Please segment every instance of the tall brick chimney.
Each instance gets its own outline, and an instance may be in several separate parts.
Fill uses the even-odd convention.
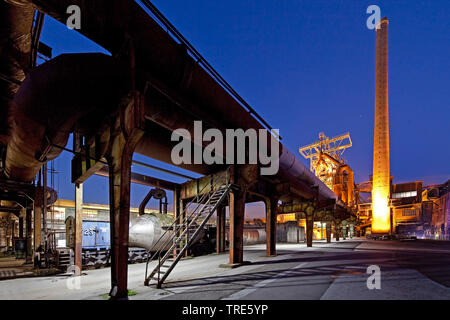
[[[379,23],[376,30],[376,67],[375,110],[374,135],[373,172],[372,207],[372,231],[375,233],[385,233],[390,231],[390,211],[389,207],[390,185],[389,135],[388,93],[388,18],[382,18]]]

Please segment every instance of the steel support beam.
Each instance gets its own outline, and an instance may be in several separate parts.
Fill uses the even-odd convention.
[[[276,256],[276,224],[277,216],[278,202],[278,198],[271,198],[265,200],[266,214],[266,256]]]
[[[347,226],[348,225],[344,224],[342,226],[342,236],[343,240],[346,240],[347,234]]]
[[[27,264],[32,263],[32,209],[27,207],[26,212],[26,230],[25,234],[26,238],[26,261],[25,261]]]
[[[180,186],[179,184],[172,182],[145,175],[140,174],[138,173],[132,172],[130,178],[132,183],[140,184],[142,185],[160,188],[167,190],[174,190]],[[103,168],[96,172],[95,175],[106,177],[109,177],[109,171],[107,167],[103,167]]]
[[[312,247],[313,237],[314,218],[314,215],[312,214],[306,214],[306,233],[307,243],[307,247]]]
[[[137,144],[143,135],[144,121],[142,101],[142,95],[135,91],[133,93],[133,100],[127,105],[122,107],[117,118],[114,126],[109,149],[107,155],[109,171],[110,205],[111,261],[111,288],[110,295],[111,299],[128,299],[127,279],[128,277],[128,251],[129,229],[130,199],[131,171],[132,159],[133,153]]]
[[[19,235],[17,235],[21,238],[25,237],[24,236],[24,221],[23,216],[20,216],[19,219]]]
[[[326,222],[326,237],[327,243],[331,243],[331,222]]]
[[[75,183],[75,241],[74,254],[75,274],[77,276],[81,275],[82,265],[82,217],[83,195],[83,183]]]
[[[229,257],[229,265],[239,264],[243,262],[243,232],[244,222],[245,204],[246,192],[242,191],[233,190],[230,194],[229,199],[229,211],[230,215],[229,220],[230,227],[229,228],[229,240],[230,244]]]
[[[340,221],[336,221],[336,219],[334,223],[335,229],[335,237],[336,241],[339,241],[340,239],[341,230],[341,226]]]
[[[42,201],[43,197],[42,192],[42,188],[37,188],[36,191],[36,195],[34,205],[33,219],[34,223],[33,229],[34,243],[34,253],[38,249],[41,244],[42,238]]]

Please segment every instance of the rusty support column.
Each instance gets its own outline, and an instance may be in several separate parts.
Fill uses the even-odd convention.
[[[32,263],[32,209],[28,208],[26,210],[26,230],[25,234],[26,238],[26,262],[27,264]]]
[[[277,218],[278,198],[273,198],[265,200],[266,212],[266,256],[276,256],[276,222]]]
[[[327,243],[331,243],[331,222],[326,222],[326,237]]]
[[[347,225],[345,224],[343,224],[342,227],[342,236],[343,240],[346,240],[347,229]]]
[[[83,185],[81,182],[80,184],[76,183],[75,186],[75,220],[74,227],[75,225],[74,236],[74,240],[75,244],[74,249],[74,265],[76,266],[75,271],[75,275],[77,276],[81,275],[82,267],[82,217],[83,195]]]
[[[336,241],[339,241],[340,240],[340,236],[341,228],[340,222],[336,222],[335,220],[335,237]]]
[[[42,234],[41,236],[42,230],[42,193],[40,188],[37,188],[35,200],[34,205],[33,219],[34,221],[33,231],[34,235],[34,253],[38,249],[41,244]]]
[[[306,214],[306,229],[307,243],[307,247],[312,247],[313,237],[314,218],[314,215],[312,214]]]
[[[128,273],[128,251],[129,229],[130,199],[131,169],[133,153],[137,144],[143,135],[143,130],[145,122],[144,115],[143,96],[137,92],[133,92],[133,101],[126,106],[122,107],[116,120],[112,133],[110,146],[107,157],[109,169],[110,203],[111,263],[111,289],[110,293],[111,299],[128,299],[127,281]]]
[[[20,216],[19,219],[19,235],[17,235],[21,238],[25,237],[24,236],[24,220],[22,216]]]
[[[48,246],[48,240],[47,219],[47,164],[45,163],[42,167],[42,180],[43,184],[42,199],[42,226],[43,230],[44,242],[46,249]]]
[[[245,206],[246,192],[234,190],[230,193],[229,202],[229,207],[230,215],[229,220],[230,224],[229,235],[230,248],[229,257],[229,263],[230,265],[242,263],[243,261],[243,232],[244,222]]]
[[[226,207],[222,204],[217,210],[216,234],[216,253],[221,253],[225,251],[225,235],[226,213]]]

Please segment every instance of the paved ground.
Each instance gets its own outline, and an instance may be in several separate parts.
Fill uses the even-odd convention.
[[[256,300],[273,299],[420,299],[450,299],[450,242],[421,241],[411,242],[387,241],[346,240],[329,244],[317,240],[310,249],[303,244],[277,244],[278,257],[265,257],[265,246],[261,245],[249,246],[245,248],[244,259],[252,262],[252,264],[234,269],[223,269],[218,266],[228,261],[228,254],[203,256],[181,261],[170,276],[167,284],[162,290],[143,286],[145,264],[129,265],[129,288],[137,293],[129,299],[179,299],[183,300],[206,299]],[[29,278],[0,281],[0,299],[105,299],[105,295],[109,290],[110,272],[109,268],[86,271],[82,277],[75,278],[64,275],[48,277]],[[380,266],[381,274],[380,279],[381,289],[369,290],[367,286],[367,268],[370,264]]]

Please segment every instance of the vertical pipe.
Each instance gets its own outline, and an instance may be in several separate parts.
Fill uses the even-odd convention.
[[[42,168],[42,180],[43,184],[42,201],[42,222],[44,239],[44,243],[48,246],[47,239],[48,235],[47,228],[47,164],[45,163]]]

